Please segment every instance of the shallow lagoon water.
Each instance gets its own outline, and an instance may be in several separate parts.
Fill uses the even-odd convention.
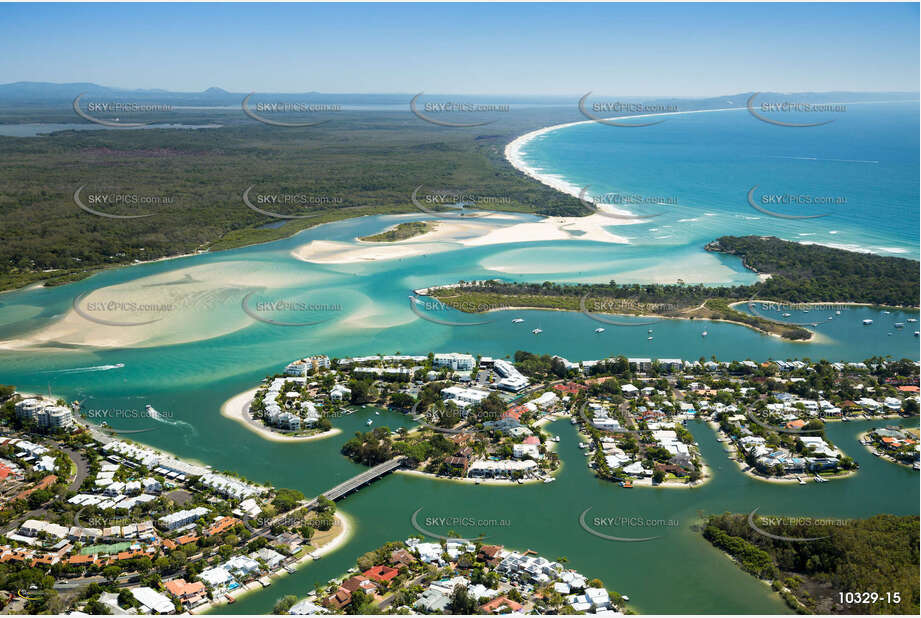
[[[267,245],[106,271],[69,286],[23,290],[0,295],[0,340],[10,343],[55,324],[71,311],[75,297],[128,289],[142,299],[162,298],[161,283],[174,284],[179,306],[166,329],[141,327],[140,344],[103,349],[51,342],[27,351],[0,349],[0,381],[26,391],[54,393],[96,409],[143,409],[149,402],[171,422],[117,418],[110,423],[122,430],[152,429],[134,436],[147,444],[252,478],[316,495],[361,470],[338,454],[342,443],[363,426],[367,411],[334,421],[344,434],[309,443],[270,443],[219,412],[220,404],[297,358],[312,354],[336,356],[399,352],[460,351],[504,357],[522,349],[580,360],[616,355],[668,358],[768,359],[801,357],[859,361],[876,354],[918,358],[913,324],[897,330],[889,326],[918,314],[850,307],[819,326],[815,343],[789,343],[736,325],[698,321],[622,319],[638,325],[593,332],[600,324],[579,313],[513,309],[477,317],[448,310],[430,312],[436,319],[460,322],[488,320],[483,326],[446,326],[421,319],[410,310],[408,295],[413,288],[480,278],[540,281],[676,280],[748,283],[756,278],[731,257],[703,253],[702,244],[722,234],[748,229],[748,206],[733,203],[691,222],[693,215],[647,225],[612,226],[611,232],[630,237],[630,244],[604,244],[575,240],[469,247],[452,246],[439,253],[387,261],[319,265],[295,260],[290,251],[314,239],[350,242],[412,217],[368,217],[325,225]],[[697,490],[623,490],[596,480],[586,468],[573,428],[564,420],[549,427],[564,438],[559,447],[565,464],[557,483],[499,488],[463,485],[395,474],[342,501],[355,527],[352,539],[339,551],[219,611],[234,613],[266,613],[283,594],[304,595],[317,583],[344,572],[360,554],[387,541],[413,534],[408,517],[421,506],[427,515],[508,519],[513,525],[486,531],[492,541],[552,557],[567,556],[571,566],[632,597],[632,606],[640,612],[782,613],[786,607],[764,586],[739,570],[691,530],[700,512],[749,511],[757,506],[786,514],[847,517],[918,512],[917,475],[872,457],[855,442],[865,423],[837,424],[828,434],[863,466],[854,478],[804,487],[776,486],[748,479],[727,459],[708,426],[691,425],[715,478]],[[577,516],[588,506],[604,516],[635,514],[680,522],[655,542],[601,544],[577,525]],[[916,225],[905,225],[906,218],[917,217],[917,181],[908,188],[900,181],[892,190],[894,204],[914,200],[910,217],[895,208],[895,218],[872,238],[860,236],[860,223],[834,222],[846,244],[889,246],[917,256]],[[332,318],[317,325],[294,327],[255,321],[242,310],[243,299],[252,292],[251,300],[280,299],[341,306]],[[619,181],[603,186],[599,175],[584,178],[607,190],[637,190],[623,180],[627,168],[619,161],[601,169]],[[711,204],[702,182],[680,188],[692,193],[707,213]],[[404,416],[383,411],[374,424],[410,425]],[[297,322],[302,311],[270,311],[276,321]],[[193,296],[181,291],[188,274],[200,282]],[[783,237],[814,232],[776,227]],[[650,190],[667,192],[670,186],[650,184]],[[871,328],[860,325],[864,318],[875,319]],[[653,139],[646,148],[665,149]],[[666,226],[686,226],[671,234]]]

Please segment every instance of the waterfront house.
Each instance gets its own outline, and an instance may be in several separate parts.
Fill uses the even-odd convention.
[[[388,583],[399,574],[399,569],[394,568],[383,565],[377,565],[361,573],[363,576],[376,582],[384,583]]]
[[[205,585],[201,582],[188,582],[184,579],[177,579],[163,583],[165,588],[170,595],[182,604],[184,608],[189,609],[198,605],[206,600],[206,590]]]
[[[519,613],[523,609],[522,605],[514,601],[503,595],[495,598],[481,606],[480,609],[483,613],[491,614]]]
[[[135,598],[147,611],[146,613],[169,614],[175,613],[175,608],[171,600],[167,597],[149,587],[130,588],[130,592]]]

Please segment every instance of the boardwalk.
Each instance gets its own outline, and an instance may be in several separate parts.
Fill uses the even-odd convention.
[[[323,493],[322,495],[328,499],[335,501],[387,474],[388,474],[402,465],[407,457],[400,455],[391,459],[355,476]],[[306,503],[307,508],[313,508],[318,503],[316,498]]]

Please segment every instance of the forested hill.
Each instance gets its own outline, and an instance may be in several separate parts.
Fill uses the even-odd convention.
[[[886,305],[918,306],[919,301],[919,262],[909,259],[854,252],[817,245],[785,241],[775,237],[747,236],[743,237],[725,236],[707,245],[707,250],[740,256],[745,266],[760,273],[771,273],[771,278],[757,286],[759,297],[797,302],[836,301],[862,302]]]
[[[847,520],[764,516],[750,519],[748,514],[727,514],[711,515],[703,527],[703,536],[715,546],[733,557],[741,568],[759,578],[773,581],[773,586],[793,608],[823,614],[896,614],[917,615],[919,610],[919,516],[878,515],[867,519]],[[772,538],[768,534],[789,538],[817,538],[809,542],[794,542]]]

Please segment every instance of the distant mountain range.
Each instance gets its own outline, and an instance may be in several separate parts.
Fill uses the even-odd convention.
[[[109,87],[87,82],[63,83],[35,82],[0,83],[0,106],[35,104],[45,105],[70,104],[76,96],[85,93],[84,101],[154,103],[195,106],[238,106],[248,92],[233,93],[218,87],[211,87],[201,92],[175,92],[162,89],[126,89]],[[271,102],[325,103],[347,105],[405,105],[416,93],[364,94],[305,92],[301,93],[258,93],[256,98],[264,101],[271,96]],[[918,100],[918,92],[842,92],[762,93],[758,100],[801,102],[809,101],[850,102],[885,100]],[[426,93],[425,100],[445,100],[458,103],[469,102],[506,104],[571,105],[584,93],[577,93],[572,96],[504,95],[462,95]],[[629,102],[658,102],[680,104],[682,109],[698,109],[729,106],[743,106],[752,92],[706,98],[641,97],[596,94],[591,98]]]

